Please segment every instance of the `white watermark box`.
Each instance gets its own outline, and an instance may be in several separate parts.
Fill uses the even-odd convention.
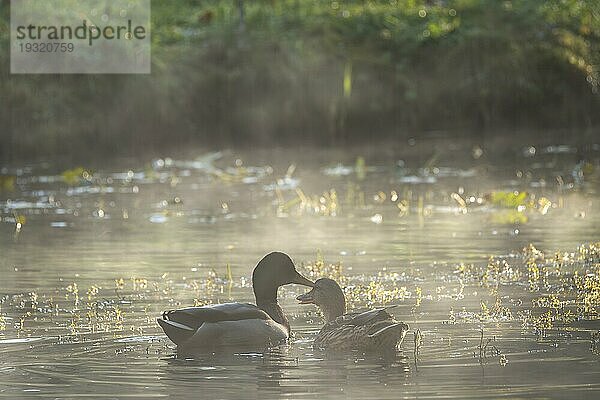
[[[150,0],[11,0],[11,12],[10,31],[11,43],[11,74],[40,74],[47,73],[70,74],[96,74],[100,73],[139,74],[148,74],[151,70],[150,13],[151,9]]]

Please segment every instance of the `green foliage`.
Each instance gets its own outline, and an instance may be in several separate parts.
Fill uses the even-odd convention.
[[[520,206],[526,206],[528,200],[528,196],[527,192],[522,192],[514,191],[516,192],[502,191],[495,191],[490,194],[490,203],[497,206],[501,207],[510,208],[516,208]]]
[[[600,123],[598,86],[600,61],[600,0],[455,0],[439,1],[417,0],[257,0],[253,1],[223,0],[153,0],[152,5],[152,76],[81,75],[77,76],[9,76],[8,56],[0,60],[0,96],[11,106],[0,108],[0,158],[31,158],[39,154],[125,154],[193,143],[220,145],[264,142],[281,144],[298,140],[334,144],[360,140],[375,127],[379,138],[397,137],[398,132],[443,129],[482,131],[504,129],[591,128]],[[9,1],[0,0],[0,51],[8,55]]]

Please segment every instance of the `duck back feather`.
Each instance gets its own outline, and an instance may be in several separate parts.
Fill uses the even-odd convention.
[[[221,304],[198,307],[192,307],[164,312],[162,318],[158,318],[157,321],[169,338],[178,345],[208,346],[223,345],[239,345],[269,343],[274,343],[286,339],[288,335],[287,330],[272,320],[268,314],[255,305],[247,303],[225,303]]]
[[[211,305],[199,307],[192,307],[167,311],[163,313],[163,319],[171,321],[177,322],[188,327],[198,329],[203,323],[208,322],[235,321],[247,319],[270,319],[269,315],[255,305],[248,303],[222,303],[224,304]]]
[[[359,348],[377,350],[382,350],[394,348],[402,342],[406,333],[409,328],[407,324],[395,320],[386,310],[391,307],[345,314],[325,324],[317,336],[314,343],[316,347],[331,349],[350,349]]]

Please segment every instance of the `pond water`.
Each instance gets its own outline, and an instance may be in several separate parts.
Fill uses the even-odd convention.
[[[53,162],[2,167],[0,180],[0,398],[79,398],[172,397],[253,398],[351,398],[483,398],[487,397],[594,398],[600,395],[600,287],[599,144],[528,144],[518,146],[446,141],[436,138],[429,141],[411,141],[381,148],[373,146],[341,152],[310,149],[262,151],[230,151],[121,161],[99,166],[66,166]],[[154,321],[165,310],[188,305],[253,300],[250,279],[253,266],[267,251],[287,251],[308,277],[332,276],[341,282],[352,309],[396,304],[393,314],[410,325],[410,332],[396,354],[329,354],[312,349],[311,343],[322,322],[315,307],[296,305],[295,297],[306,289],[293,285],[280,289],[280,300],[295,332],[290,344],[266,351],[180,354]]]

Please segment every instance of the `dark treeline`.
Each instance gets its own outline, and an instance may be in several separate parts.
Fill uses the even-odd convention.
[[[112,155],[137,155],[181,148],[305,144],[342,146],[366,141],[399,139],[429,131],[478,135],[507,134],[529,131],[561,130],[584,136],[593,134],[600,123],[600,96],[598,92],[598,69],[600,65],[600,0],[501,1],[493,0],[417,1],[304,1],[298,0],[152,1],[152,75],[9,75],[9,1],[0,0],[0,100],[0,159],[2,163],[26,159],[67,157],[75,160]]]

